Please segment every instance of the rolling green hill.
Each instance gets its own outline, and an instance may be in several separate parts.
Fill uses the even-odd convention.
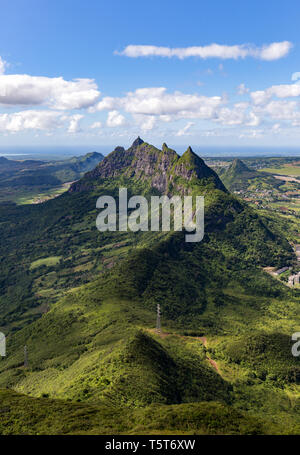
[[[203,402],[184,405],[151,405],[141,409],[120,408],[71,402],[59,400],[53,400],[46,398],[34,398],[19,394],[12,391],[0,390],[0,397],[2,408],[0,427],[0,434],[5,435],[21,434],[42,435],[88,434],[92,435],[123,434],[169,434],[246,434],[253,435],[278,433],[281,429],[270,422],[266,423],[256,416],[251,417],[228,406],[217,402]],[[28,410],[25,414],[24,409]]]
[[[273,231],[266,220],[259,217],[258,213],[227,191],[217,175],[189,148],[181,157],[164,143],[161,151],[138,138],[128,150],[119,147],[61,196],[38,206],[22,206],[0,205],[1,246],[1,269],[0,328],[7,336],[7,357],[0,359],[0,389],[9,388],[28,396],[5,390],[0,396],[9,409],[5,415],[8,432],[42,433],[47,431],[54,433],[174,432],[225,433],[300,433],[300,368],[298,359],[291,355],[291,336],[299,327],[299,291],[290,289],[264,272],[261,267],[285,265],[294,262],[294,253],[285,237]],[[98,232],[95,226],[97,197],[109,194],[117,197],[120,186],[127,186],[129,194],[189,194],[205,196],[205,236],[201,243],[185,243],[184,232]],[[31,415],[41,415],[46,405],[50,407],[49,417],[29,428]],[[162,333],[155,333],[156,306],[159,302],[162,312]],[[24,415],[20,424],[10,403],[11,399]],[[24,345],[28,347],[29,368],[23,367]],[[31,400],[31,412],[24,410],[25,400]],[[81,420],[87,412],[91,416],[85,426]],[[59,412],[66,416],[63,422],[57,417]],[[109,426],[107,417],[113,415]]]
[[[51,194],[51,190],[61,187],[64,183],[76,180],[83,176],[84,173],[91,170],[104,158],[101,153],[91,152],[83,156],[75,157],[60,161],[52,161],[46,162],[35,160],[28,160],[20,161],[10,160],[0,156],[0,201],[4,201],[23,202],[39,196],[43,197],[44,194]]]
[[[277,189],[284,183],[279,181],[271,175],[266,172],[259,172],[254,169],[250,169],[243,161],[239,159],[235,159],[227,168],[222,168],[219,173],[220,178],[226,187],[231,191],[245,191],[250,188],[254,190],[255,189],[262,190],[270,190]]]

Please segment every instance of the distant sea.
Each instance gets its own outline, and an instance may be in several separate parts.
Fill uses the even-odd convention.
[[[27,147],[18,146],[14,147],[10,146],[0,146],[0,156],[3,156],[9,159],[18,160],[32,159],[41,160],[61,160],[69,158],[73,156],[78,156],[83,155],[87,153],[95,151],[104,155],[106,155],[112,151],[115,147],[105,146],[62,146],[52,147],[42,146],[38,147],[36,146],[32,147],[26,146]]]
[[[95,151],[101,153],[105,156],[115,148],[114,146],[58,146],[54,147],[40,146],[24,147],[18,146],[14,147],[10,146],[0,146],[0,155],[10,159],[21,160],[26,159],[49,160],[67,159],[73,156],[83,155],[87,153]],[[192,145],[193,150],[200,156],[205,157],[218,157],[222,158],[229,157],[277,157],[300,156],[300,148],[290,147],[219,147]],[[181,154],[185,151],[187,147],[167,144]]]

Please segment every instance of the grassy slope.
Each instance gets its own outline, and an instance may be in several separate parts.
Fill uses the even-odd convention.
[[[260,169],[261,172],[265,172],[273,174],[283,175],[292,176],[296,176],[296,177],[300,176],[300,167],[298,166],[285,166],[287,167],[282,166],[284,167],[272,168],[266,168]]]
[[[214,292],[212,280],[202,284],[202,296],[193,296],[193,279],[201,284],[201,252],[182,251],[183,256],[176,265],[176,255],[181,239],[172,237],[154,250],[141,250],[93,283],[68,295],[39,320],[8,339],[9,358],[1,363],[0,385],[12,387],[19,391],[38,396],[48,394],[53,397],[92,402],[99,402],[115,407],[122,405],[137,408],[154,403],[181,403],[208,400],[217,400],[249,411],[247,396],[252,394],[251,413],[260,414],[265,396],[270,396],[269,407],[264,406],[262,418],[269,414],[268,418],[278,424],[283,415],[288,424],[287,431],[292,431],[296,423],[299,392],[294,383],[293,371],[300,372],[296,360],[287,354],[290,344],[289,335],[293,332],[298,320],[298,300],[279,283],[274,284],[272,278],[254,269],[255,277],[260,280],[257,289],[251,287],[252,279],[249,270],[237,273],[233,268],[232,273],[223,278],[222,293],[218,281]],[[220,343],[228,344],[241,340],[241,355],[248,355],[243,353],[243,346],[248,347],[249,332],[256,339],[261,332],[275,340],[277,331],[283,342],[278,351],[281,356],[281,369],[287,372],[286,377],[275,378],[272,367],[273,357],[268,355],[261,358],[259,366],[250,363],[243,367],[238,359],[226,354],[226,348],[217,349]],[[208,335],[209,343],[213,358],[221,362],[222,379],[205,358],[205,350],[200,342],[188,337],[159,338],[139,332],[140,328],[153,328],[155,317],[155,304],[158,300],[162,305],[164,330],[181,335]],[[174,280],[173,273],[186,261],[185,268],[189,270],[190,294],[186,290],[187,277],[182,274],[176,274],[177,286],[174,295],[167,295],[161,288],[158,279],[151,280],[158,268],[162,283]],[[22,369],[22,347],[28,345],[30,364],[29,370]],[[196,260],[198,275],[193,276],[192,268]],[[166,264],[166,270],[160,270],[160,264]],[[174,297],[179,293],[179,305]],[[220,277],[226,273],[225,269],[220,271]],[[245,285],[247,275],[250,284]],[[180,297],[180,285],[184,293]],[[165,297],[161,302],[161,291]],[[296,405],[291,407],[291,399]],[[188,295],[186,302],[183,297]]]
[[[259,172],[253,169],[248,168],[241,160],[238,159],[233,161],[229,167],[225,169],[223,168],[219,171],[219,175],[221,179],[224,184],[230,191],[253,190],[257,189],[264,190],[269,190],[278,189],[284,182],[279,181],[272,176],[265,172]]]
[[[242,434],[269,434],[280,433],[280,428],[270,422],[263,422],[260,418],[248,416],[244,413],[233,409],[227,405],[215,402],[203,402],[186,405],[153,405],[140,409],[109,408],[105,406],[67,402],[42,398],[34,398],[19,394],[11,391],[0,389],[0,398],[2,409],[0,425],[0,433],[5,435],[14,434],[48,434],[52,435],[73,434]],[[24,416],[24,409],[28,410]]]
[[[99,183],[96,193],[67,194],[40,207],[5,210],[2,220],[3,277],[10,269],[10,284],[0,306],[5,328],[24,327],[15,333],[11,330],[8,339],[9,358],[0,361],[0,387],[11,387],[36,397],[47,394],[52,398],[62,398],[108,406],[110,410],[125,406],[126,412],[141,413],[152,403],[151,413],[158,416],[162,404],[168,404],[167,412],[183,428],[179,409],[197,409],[197,402],[209,400],[218,415],[209,432],[227,432],[231,417],[240,409],[261,417],[267,424],[258,431],[269,432],[284,421],[281,431],[299,432],[299,385],[295,385],[299,368],[296,360],[288,355],[290,333],[296,331],[299,318],[299,294],[287,288],[261,271],[260,266],[285,264],[294,257],[286,240],[274,234],[256,213],[228,194],[212,189],[206,194],[206,234],[203,242],[192,245],[184,242],[183,234],[161,236],[151,233],[127,234],[100,234],[90,228],[96,217],[95,204],[96,195],[116,192],[116,187],[127,184],[133,193],[150,190],[143,182],[130,182],[122,178]],[[272,366],[274,355],[259,357],[259,365],[248,360],[249,335],[258,340],[258,353],[271,340],[284,340],[278,345],[280,359],[278,372],[287,371],[287,376],[274,377]],[[164,330],[173,334],[163,339],[146,330],[154,327],[156,302],[161,304]],[[45,300],[51,303],[51,310],[36,320],[21,319],[38,303]],[[33,261],[63,255],[59,264],[28,270]],[[36,288],[39,293],[53,288],[61,290],[56,296],[32,299],[32,290]],[[25,285],[19,286],[19,307],[9,293],[16,290],[19,277],[28,285],[28,297],[24,292]],[[81,280],[76,281],[74,269],[92,261],[92,269],[80,273]],[[25,370],[22,366],[24,344],[28,346],[30,367]],[[226,348],[238,345],[239,356],[233,357]],[[105,267],[107,259],[112,262],[117,258],[118,264],[109,271]],[[208,361],[207,357],[218,361],[220,375]],[[204,336],[209,340],[206,347],[192,336]],[[17,269],[12,261],[13,251],[18,251],[19,263]],[[200,191],[196,181],[192,181],[190,190],[195,194]],[[227,423],[222,421],[227,406],[231,406]],[[239,432],[250,431],[245,425]],[[65,426],[56,421],[59,429]],[[113,425],[118,428],[117,417]],[[18,316],[18,321],[9,319]],[[135,431],[133,427],[124,431]]]

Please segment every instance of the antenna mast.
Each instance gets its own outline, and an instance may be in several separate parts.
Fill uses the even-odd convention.
[[[161,319],[160,315],[161,317],[160,308],[160,304],[157,304],[157,317],[156,330],[159,334],[161,330]]]
[[[28,354],[27,347],[25,344],[24,349],[24,368],[27,368],[28,366]]]

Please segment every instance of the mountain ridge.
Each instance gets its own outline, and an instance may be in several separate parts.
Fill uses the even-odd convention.
[[[0,388],[8,387],[35,398],[69,400],[73,402],[98,403],[112,413],[119,408],[126,415],[132,409],[140,412],[149,405],[158,413],[161,405],[198,407],[207,400],[208,406],[226,407],[231,413],[242,412],[278,423],[284,418],[291,432],[300,425],[297,415],[298,397],[297,393],[299,370],[295,359],[290,355],[290,335],[296,325],[300,295],[263,271],[264,266],[290,264],[294,257],[291,247],[283,235],[274,233],[267,223],[257,212],[235,196],[216,187],[214,176],[190,148],[180,157],[164,143],[161,150],[139,140],[126,151],[119,146],[93,171],[78,182],[86,185],[85,191],[71,191],[39,206],[0,207],[1,237],[0,304],[1,330],[7,334],[7,357],[0,362]],[[185,243],[184,232],[98,232],[95,225],[97,197],[108,194],[117,197],[120,185],[126,184],[130,193],[139,191],[149,196],[153,189],[162,194],[151,182],[165,170],[174,177],[173,188],[162,183],[162,191],[205,195],[205,234],[202,241],[194,244]],[[162,332],[156,333],[155,328],[157,303],[162,307]],[[213,430],[217,433],[231,418],[218,411],[219,420]],[[29,368],[23,368],[25,344],[28,348]],[[118,425],[113,419],[111,425],[115,431]],[[198,178],[197,171],[206,175]]]
[[[82,180],[73,184],[69,190],[70,192],[83,191],[93,188],[93,181],[103,178],[113,178],[122,176],[132,179],[149,181],[151,187],[161,192],[166,193],[170,192],[170,189],[181,191],[184,189],[180,179],[184,179],[190,181],[197,179],[203,179],[203,185],[209,184],[214,188],[227,191],[215,172],[206,165],[202,159],[192,151],[191,147],[181,156],[171,149],[164,142],[161,150],[145,142],[139,136],[127,150],[122,147],[118,147],[108,155],[104,159],[93,171],[86,173]]]

